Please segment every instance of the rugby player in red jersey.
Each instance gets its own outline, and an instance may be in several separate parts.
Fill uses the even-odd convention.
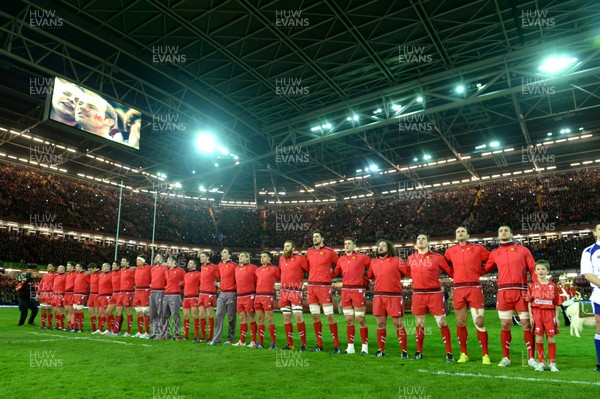
[[[500,241],[500,246],[492,251],[484,268],[484,274],[496,268],[498,269],[498,283],[497,308],[501,324],[501,342],[504,357],[497,366],[504,367],[510,366],[510,352],[512,317],[514,311],[518,312],[524,332],[524,339],[528,354],[528,365],[534,368],[537,364],[534,355],[533,345],[534,339],[527,305],[524,299],[526,294],[528,285],[527,272],[532,276],[533,282],[538,282],[534,272],[534,258],[526,247],[519,245],[512,241],[513,234],[510,227],[503,225],[498,228],[498,237]]]
[[[538,260],[535,264],[535,272],[538,278],[538,282],[530,283],[525,299],[529,306],[529,311],[533,319],[536,347],[539,361],[535,368],[536,371],[543,371],[547,369],[544,357],[544,334],[547,338],[549,363],[548,368],[553,372],[558,372],[559,370],[556,365],[556,350],[555,335],[559,333],[558,328],[558,312],[563,301],[556,285],[547,279],[550,266],[549,262],[545,260]]]
[[[392,243],[389,240],[381,239],[376,243],[377,251],[377,257],[372,259],[367,276],[369,280],[375,280],[374,291],[373,316],[376,316],[377,324],[377,333],[378,351],[372,356],[377,357],[385,357],[386,329],[387,316],[391,316],[393,324],[396,329],[401,351],[401,358],[408,359],[407,344],[407,336],[403,320],[404,310],[403,303],[401,278],[405,276],[409,276],[407,267],[403,260],[397,257]]]
[[[219,284],[220,292],[217,301],[216,322],[213,340],[208,344],[213,345],[221,343],[222,334],[224,327],[224,320],[226,312],[228,317],[228,331],[227,338],[223,344],[229,345],[234,343],[236,320],[236,303],[237,299],[235,277],[235,270],[237,266],[231,259],[232,254],[230,248],[224,248],[221,252],[221,262],[218,264],[220,285]]]
[[[302,289],[305,272],[308,272],[308,264],[305,257],[294,252],[296,246],[295,242],[291,240],[287,240],[284,244],[283,249],[283,255],[279,260],[279,267],[281,274],[281,285],[279,295],[279,306],[282,312],[284,320],[284,329],[286,334],[287,344],[282,350],[294,350],[293,336],[292,313],[295,319],[301,342],[301,351],[306,351],[306,326],[303,318]]]
[[[112,284],[113,280],[110,272],[111,270],[111,264],[107,262],[102,264],[101,271],[99,275],[99,289],[97,303],[96,303],[99,316],[99,328],[92,334],[107,334],[109,330],[104,330],[107,320],[107,315],[106,310],[109,304],[110,299],[113,294]]]
[[[188,271],[184,277],[184,296],[182,305],[184,317],[184,331],[183,340],[189,340],[190,318],[190,312],[194,320],[194,342],[198,342],[199,324],[200,321],[198,315],[198,298],[199,294],[201,273],[197,270],[198,262],[194,259],[189,260],[187,265]]]
[[[150,308],[150,319],[152,326],[152,334],[149,339],[161,340],[165,338],[161,334],[166,323],[162,314],[164,297],[166,284],[166,274],[167,266],[163,264],[163,255],[157,254],[154,260],[154,265],[151,269],[151,279]]]
[[[355,316],[359,323],[362,346],[361,355],[368,355],[368,329],[365,318],[366,310],[365,284],[366,276],[371,260],[367,255],[355,252],[356,240],[351,237],[344,238],[344,255],[338,259],[336,267],[332,273],[332,277],[336,277],[342,274],[342,287],[341,304],[347,325],[348,347],[342,354],[354,354]]]
[[[214,308],[217,302],[217,294],[216,281],[220,275],[218,267],[210,262],[210,255],[207,251],[200,254],[200,261],[201,265],[200,269],[201,273],[200,282],[200,291],[198,302],[200,322],[200,330],[201,334],[200,343],[208,342],[212,342],[214,326]],[[206,333],[206,318],[208,318],[208,325],[209,329],[208,334],[208,340]]]
[[[66,281],[65,266],[60,264],[57,269],[57,273],[54,279],[53,288],[52,306],[54,307],[54,311],[56,319],[56,329],[64,330],[64,298]]]
[[[98,267],[96,263],[91,263],[86,267],[89,273],[90,279],[90,292],[87,303],[90,320],[90,326],[91,324],[90,332],[94,333],[97,329],[98,315],[97,308],[97,304],[99,284],[99,278]]]
[[[66,314],[67,324],[67,331],[72,332],[74,331],[74,313],[72,303],[73,298],[74,286],[76,275],[75,269],[76,263],[72,261],[68,261],[66,268],[66,281],[65,285],[64,306]]]
[[[88,294],[90,287],[90,276],[84,269],[83,265],[78,263],[75,268],[76,276],[74,286],[74,291],[72,300],[74,312],[74,330],[79,333],[83,332],[84,316],[83,309],[87,302]]]
[[[464,363],[468,362],[467,340],[468,336],[466,324],[467,320],[467,307],[469,308],[477,331],[477,335],[482,351],[482,364],[491,365],[488,349],[488,333],[484,324],[484,296],[480,281],[480,277],[482,270],[482,265],[488,260],[490,252],[484,246],[468,243],[469,236],[468,231],[465,227],[459,226],[455,232],[457,244],[447,249],[444,256],[447,262],[451,264],[454,273],[453,278],[453,304],[456,317],[458,341],[461,349],[461,354],[456,363]]]
[[[105,311],[107,319],[107,330],[102,334],[113,335],[117,335],[113,333],[115,327],[115,316],[112,314],[120,301],[121,295],[121,287],[120,289],[121,277],[120,266],[117,262],[113,262],[111,267],[111,271],[110,273],[112,280],[113,293],[109,299],[109,303]]]
[[[270,334],[271,342],[269,349],[273,350],[276,349],[276,332],[273,320],[273,306],[275,291],[275,284],[281,275],[279,268],[271,264],[272,254],[268,251],[261,251],[261,266],[255,272],[257,277],[256,288],[256,295],[254,305],[256,313],[258,325],[258,344],[254,347],[259,348],[264,348],[265,318],[266,318]]]
[[[56,274],[54,265],[50,263],[47,267],[47,273],[42,276],[40,283],[40,296],[41,318],[41,324],[40,329],[52,329],[52,319],[53,317],[51,301],[52,303],[52,290],[53,286],[54,278]]]
[[[429,237],[424,234],[418,234],[415,246],[418,251],[408,257],[407,264],[412,281],[413,288],[412,303],[412,312],[416,320],[416,332],[417,350],[414,358],[418,360],[423,358],[422,352],[425,333],[425,323],[427,312],[432,313],[441,331],[446,350],[446,362],[454,362],[452,351],[450,331],[446,321],[445,301],[440,282],[440,270],[445,271],[451,278],[453,273],[443,256],[429,251]]]
[[[136,267],[134,273],[135,287],[135,291],[133,299],[133,306],[136,310],[137,318],[138,332],[133,336],[137,338],[149,339],[150,317],[150,310],[149,305],[151,278],[151,273],[152,267],[146,262],[143,254],[136,256]]]
[[[116,305],[116,319],[113,334],[119,334],[123,323],[123,309],[125,309],[127,316],[127,323],[126,332],[122,335],[125,337],[131,336],[131,330],[133,319],[132,311],[135,282],[135,267],[130,267],[130,261],[126,258],[121,258],[120,281],[120,285],[119,287],[121,292]]]
[[[246,339],[248,328],[248,322],[250,323],[251,337],[249,346],[254,346],[256,339],[257,325],[254,319],[254,302],[256,291],[256,272],[257,266],[249,263],[250,257],[249,252],[241,252],[239,256],[239,264],[235,270],[235,275],[237,298],[237,311],[239,315],[240,327],[240,340],[232,346],[246,346]]]
[[[172,340],[180,340],[180,334],[181,325],[180,314],[180,310],[182,302],[181,293],[184,282],[185,275],[185,271],[177,266],[177,258],[172,255],[168,257],[167,262],[168,269],[166,272],[166,280],[165,295],[163,303],[163,309],[162,313],[164,318],[165,323],[163,329],[162,337],[167,338],[170,334],[170,318],[172,315],[174,329],[172,337]]]
[[[314,230],[312,235],[314,246],[308,249],[306,256],[309,268],[308,287],[308,302],[313,321],[313,325],[317,340],[317,344],[311,352],[318,352],[323,351],[322,332],[322,325],[320,317],[320,310],[321,306],[328,321],[334,344],[333,354],[337,354],[341,353],[339,346],[338,326],[334,316],[334,310],[332,300],[331,275],[332,269],[336,264],[338,260],[338,255],[332,248],[324,246],[324,234],[319,230]]]

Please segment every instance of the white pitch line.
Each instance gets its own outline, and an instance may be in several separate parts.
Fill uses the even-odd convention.
[[[482,378],[487,378],[515,380],[525,381],[544,382],[544,383],[551,382],[584,385],[600,386],[600,382],[584,381],[565,380],[555,379],[548,379],[525,377],[521,377],[501,375],[494,375],[476,374],[466,373],[460,372],[456,373],[440,371],[432,371],[420,369],[419,368],[418,372],[439,375],[445,375],[460,376]]]
[[[41,336],[48,336],[50,337],[71,340],[85,340],[97,342],[117,344],[131,346],[137,346],[152,347],[152,345],[144,344],[138,344],[126,342],[110,340],[96,339],[89,337],[84,337],[62,336],[57,336],[52,334],[48,334],[33,332],[28,333]],[[41,340],[37,342],[42,342],[47,340]]]

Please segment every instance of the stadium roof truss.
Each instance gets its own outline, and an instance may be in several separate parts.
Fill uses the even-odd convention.
[[[600,72],[600,3],[593,0],[539,2],[426,0],[394,1],[266,1],[234,0],[218,2],[138,0],[23,1],[0,5],[1,76],[0,85],[0,153],[15,155],[1,160],[18,164],[30,154],[33,136],[56,145],[62,157],[54,166],[54,173],[94,177],[101,183],[123,181],[128,187],[152,190],[158,173],[166,173],[168,182],[180,182],[186,194],[195,196],[201,184],[216,201],[328,200],[381,195],[406,186],[437,187],[443,182],[466,183],[493,176],[504,177],[531,170],[535,173],[599,166]],[[31,92],[31,80],[55,76],[70,79],[144,111],[141,149],[136,152],[62,132],[41,122],[45,99]],[[211,129],[237,159],[202,155],[195,147],[197,132]],[[550,75],[537,69],[552,54],[578,59],[560,74]],[[174,130],[155,129],[164,116],[181,124]],[[36,21],[60,20],[60,26],[40,26]],[[531,145],[552,156],[551,160],[539,158]],[[177,61],[163,62],[165,55],[178,56]],[[457,84],[464,84],[464,93],[456,94]]]

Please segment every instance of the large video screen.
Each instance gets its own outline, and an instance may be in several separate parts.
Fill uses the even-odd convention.
[[[52,120],[71,127],[135,149],[139,149],[141,129],[141,112],[135,109],[105,97],[89,89],[83,87],[75,83],[55,76],[54,80],[48,118]]]

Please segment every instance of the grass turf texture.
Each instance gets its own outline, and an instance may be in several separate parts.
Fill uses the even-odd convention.
[[[92,335],[88,332],[80,334],[42,330],[28,325],[17,327],[18,308],[0,308],[0,374],[3,382],[0,391],[1,398],[180,398],[324,398],[328,397],[359,398],[451,398],[474,397],[509,398],[539,397],[544,398],[597,397],[600,390],[600,374],[592,372],[595,366],[593,329],[585,328],[581,338],[570,337],[566,326],[557,337],[557,363],[560,373],[536,372],[527,366],[522,327],[513,327],[511,366],[505,369],[496,365],[501,358],[499,338],[499,320],[495,311],[486,311],[486,322],[490,336],[490,354],[493,365],[481,365],[481,352],[472,323],[468,326],[470,362],[466,364],[446,363],[444,345],[433,317],[428,316],[423,360],[401,360],[395,331],[388,321],[386,356],[378,359],[371,356],[377,350],[375,318],[368,314],[370,338],[370,355],[330,355],[333,346],[326,320],[322,315],[325,353],[316,353],[261,350],[228,346],[209,346],[188,341],[159,341]],[[407,315],[405,322],[409,336],[409,355],[415,354],[414,316]],[[309,350],[316,344],[310,316],[305,314]],[[452,334],[454,357],[460,355],[455,333],[455,319],[453,313],[448,319]],[[281,314],[275,313],[279,346],[285,345]],[[345,321],[337,314],[342,350],[346,347]],[[360,351],[360,339],[357,328],[356,350]],[[299,348],[298,336],[295,330],[295,344]],[[86,313],[85,325],[89,330],[89,320]],[[269,343],[267,330],[265,342]]]

